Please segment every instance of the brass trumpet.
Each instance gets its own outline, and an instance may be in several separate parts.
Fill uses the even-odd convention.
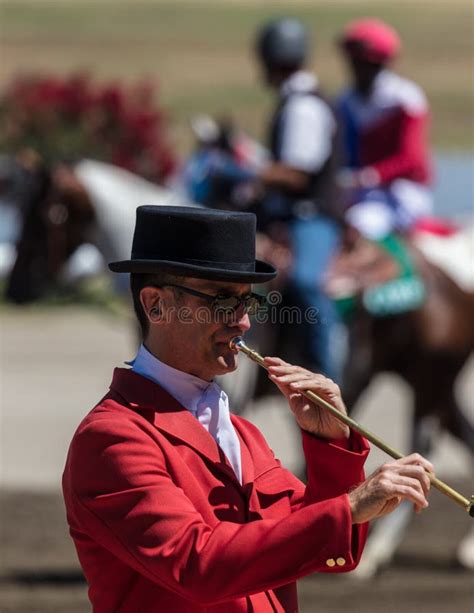
[[[395,459],[401,459],[403,455],[380,439],[375,435],[359,424],[354,420],[341,412],[325,400],[309,390],[299,392],[311,401],[328,410],[338,419],[363,436],[377,447]],[[465,497],[429,472],[427,471],[431,484],[437,489],[467,511],[470,516],[474,518],[474,494],[470,500]],[[241,337],[235,337],[230,342],[231,349],[242,352],[262,367],[267,369],[262,356],[256,351],[247,346]]]

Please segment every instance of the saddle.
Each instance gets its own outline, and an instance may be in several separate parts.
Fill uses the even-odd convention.
[[[421,307],[426,297],[425,285],[417,269],[408,244],[403,238],[395,234],[391,234],[379,241],[370,241],[361,237],[348,247],[344,246],[333,260],[328,271],[325,289],[335,302],[343,317],[348,319],[358,303],[362,303],[363,307],[375,317],[383,317],[392,316],[415,310]]]

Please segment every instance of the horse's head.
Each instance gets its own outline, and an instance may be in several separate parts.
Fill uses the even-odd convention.
[[[92,204],[87,194],[76,178],[72,169],[64,165],[59,165],[51,170],[38,159],[34,164],[27,165],[19,158],[18,163],[22,166],[28,177],[28,189],[24,190],[20,209],[23,216],[22,230],[17,245],[17,257],[7,283],[6,298],[16,303],[30,302],[41,297],[56,284],[63,265],[76,248],[84,242],[87,229],[94,217]]]

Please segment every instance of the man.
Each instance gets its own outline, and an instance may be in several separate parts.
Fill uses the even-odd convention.
[[[306,401],[298,391],[303,388],[314,390],[345,412],[338,387],[326,378],[274,358],[265,358],[271,378],[288,400],[289,406],[301,428],[308,471],[307,487],[281,466],[268,447],[261,433],[246,420],[230,415],[226,396],[214,381],[214,376],[235,370],[238,360],[228,341],[250,329],[249,316],[263,300],[251,291],[251,283],[263,283],[277,274],[271,266],[255,259],[255,216],[249,213],[232,213],[184,207],[138,207],[131,259],[109,265],[114,272],[131,272],[131,284],[136,312],[145,338],[131,369],[116,369],[109,392],[85,418],[72,439],[62,482],[70,528],[89,587],[89,596],[95,612],[154,613],[159,611],[179,613],[297,611],[295,579],[316,571],[343,572],[353,569],[361,556],[368,520],[392,510],[403,499],[410,499],[418,509],[425,508],[429,482],[424,471],[433,467],[418,455],[386,465],[365,482],[362,467],[368,452],[367,442],[329,414]]]
[[[290,282],[302,307],[315,309],[318,314],[318,322],[308,327],[307,334],[308,364],[334,379],[338,378],[341,359],[334,350],[337,345],[334,341],[335,324],[338,320],[334,305],[323,290],[323,278],[330,259],[338,246],[340,230],[336,220],[339,215],[334,179],[336,123],[331,110],[321,94],[317,77],[304,69],[310,50],[309,35],[302,23],[294,18],[281,18],[269,22],[260,31],[257,40],[257,53],[267,85],[277,92],[278,102],[270,125],[269,145],[273,161],[259,174],[265,189],[265,196],[260,216],[263,224],[277,220],[285,223],[289,229],[293,259]]]
[[[427,139],[429,110],[425,95],[418,85],[392,72],[388,67],[398,54],[400,47],[399,35],[389,26],[380,20],[365,18],[349,23],[338,42],[349,69],[352,84],[340,97],[337,104],[346,168],[341,177],[343,184],[351,190],[350,199],[352,205],[347,214],[348,221],[363,235],[375,240],[382,239],[394,230],[407,231],[419,217],[430,215],[432,211],[432,199],[428,188],[431,176]]]

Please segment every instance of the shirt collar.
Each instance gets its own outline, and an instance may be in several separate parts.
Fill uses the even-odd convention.
[[[281,84],[279,92],[282,98],[294,93],[307,93],[316,90],[318,83],[317,76],[305,70],[299,70],[291,75]]]
[[[191,374],[181,371],[170,366],[160,360],[155,356],[142,344],[139,349],[137,355],[133,361],[126,363],[132,366],[133,371],[153,381],[159,385],[175,398],[183,406],[196,415],[198,404],[203,395],[213,387],[219,388],[216,383],[203,380]]]

